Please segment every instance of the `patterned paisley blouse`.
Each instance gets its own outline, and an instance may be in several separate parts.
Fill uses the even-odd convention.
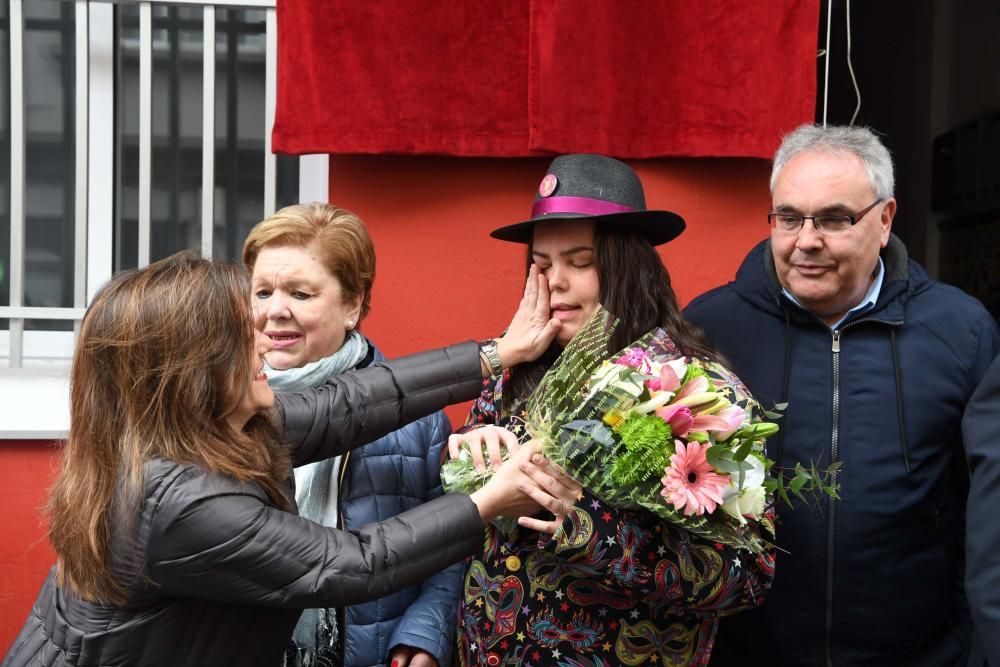
[[[584,489],[558,540],[541,541],[538,533],[515,526],[508,533],[488,523],[481,552],[470,559],[459,609],[457,661],[462,665],[552,665],[577,667],[615,665],[704,666],[709,661],[719,617],[761,604],[773,578],[774,552],[758,555],[709,542],[647,512],[615,509]],[[484,381],[483,392],[472,408],[462,433],[490,423],[505,427],[527,440],[523,418],[525,400],[504,402],[503,385],[509,374],[501,379]]]

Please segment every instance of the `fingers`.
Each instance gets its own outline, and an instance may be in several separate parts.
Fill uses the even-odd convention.
[[[449,455],[451,459],[459,458],[463,447],[468,450],[474,466],[477,470],[486,470],[487,457],[490,465],[495,471],[503,463],[503,452],[505,448],[512,454],[520,448],[517,436],[506,429],[492,425],[486,425],[463,434],[454,434],[448,437],[448,445]],[[484,458],[484,447],[487,454]]]
[[[458,459],[460,455],[461,446],[464,436],[460,434],[453,434],[448,437],[447,443],[450,460]]]
[[[454,434],[449,436],[448,443],[449,455],[451,459],[456,459],[460,457],[462,448],[467,449],[474,466],[478,470],[484,470],[486,466],[485,463],[482,448],[482,428],[462,434]]]
[[[437,667],[437,660],[431,655],[425,651],[402,645],[393,651],[390,657],[390,667]]]
[[[406,667],[411,664],[411,658],[414,654],[415,649],[410,647],[401,645],[391,652],[390,665],[393,667]]]
[[[438,665],[437,660],[430,654],[424,651],[417,650],[410,659],[409,667],[437,667]]]
[[[540,454],[534,453],[529,460],[520,464],[520,469],[553,499],[551,503],[542,505],[554,513],[563,513],[574,504],[582,489],[581,485],[560,470]]]
[[[475,469],[480,470],[485,470],[486,465],[483,453],[481,435],[471,440],[466,440],[466,444],[469,450]]]
[[[532,264],[531,270],[535,271],[534,281],[535,285],[535,293],[534,302],[528,305],[533,307],[535,317],[542,321],[549,319],[551,313],[550,296],[547,278],[543,275],[537,272],[536,264]],[[532,280],[531,271],[529,271],[529,281]]]
[[[566,505],[562,499],[553,496],[541,487],[528,483],[523,482],[518,484],[518,490],[536,503],[543,509],[547,510],[558,518],[560,514],[565,517]]]
[[[528,516],[520,516],[517,521],[519,525],[525,528],[539,532],[551,535],[555,534],[562,525],[562,521],[558,518],[556,520],[548,521]]]
[[[555,318],[550,318],[546,324],[541,337],[544,342],[546,348],[551,341],[555,338],[562,326],[562,321]]]
[[[502,462],[501,455],[501,447],[500,438],[497,432],[500,429],[495,429],[491,427],[486,427],[480,430],[482,439],[482,443],[485,447],[488,454],[490,466],[495,470],[498,469]]]
[[[525,287],[522,299],[522,304],[533,311],[536,307],[539,296],[539,277],[545,278],[539,275],[538,269],[536,264],[532,263],[529,267],[528,276],[525,283]],[[545,281],[545,300],[548,301],[547,290],[547,281]]]
[[[488,453],[490,464],[494,470],[498,469],[502,462],[502,452],[504,448],[511,454],[517,452],[520,447],[519,442],[516,435],[504,428],[493,426],[488,426],[481,429],[484,444]]]
[[[545,488],[553,492],[554,495],[568,501],[571,504],[575,501],[576,497],[580,494],[583,488],[581,484],[568,475],[557,466],[540,454],[535,453],[530,459],[531,463],[551,477],[553,484]]]
[[[499,429],[498,432],[503,443],[507,450],[512,455],[518,451],[521,446],[517,436],[507,429]]]

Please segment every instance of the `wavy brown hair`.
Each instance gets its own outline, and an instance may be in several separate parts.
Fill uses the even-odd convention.
[[[118,274],[98,292],[83,318],[71,374],[71,423],[60,474],[49,496],[50,538],[56,550],[58,583],[91,602],[118,603],[125,601],[125,586],[114,577],[112,563],[118,543],[130,536],[144,496],[145,464],[155,458],[193,464],[245,481],[258,483],[277,506],[288,505],[282,486],[289,472],[289,458],[267,416],[256,415],[238,432],[225,419],[243,397],[235,389],[248,392],[255,372],[248,275],[241,267],[204,260],[187,250],[138,270]]]
[[[699,328],[685,320],[678,305],[668,272],[655,248],[642,236],[621,227],[597,223],[594,234],[594,260],[599,280],[599,298],[604,309],[622,320],[609,341],[609,355],[622,349],[654,328],[662,327],[685,355],[722,362],[721,356],[710,346]],[[517,367],[511,372],[510,391],[513,396],[524,397],[531,392],[558,357],[563,349],[554,341],[549,349],[535,361]],[[532,246],[529,242],[527,257],[527,268],[533,263]]]

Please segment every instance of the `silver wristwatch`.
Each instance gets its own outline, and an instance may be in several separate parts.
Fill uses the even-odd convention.
[[[495,339],[487,339],[479,342],[479,349],[480,355],[490,370],[490,377],[501,377],[503,370],[502,363],[497,350],[497,344]]]

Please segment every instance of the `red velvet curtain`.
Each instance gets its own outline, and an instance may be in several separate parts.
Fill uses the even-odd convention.
[[[668,156],[737,156],[770,157],[782,133],[814,118],[818,2],[810,0],[488,0],[443,3],[439,0],[278,0],[278,95],[273,140],[276,153],[391,153],[472,156],[520,156],[572,152],[593,152],[628,158]]]

